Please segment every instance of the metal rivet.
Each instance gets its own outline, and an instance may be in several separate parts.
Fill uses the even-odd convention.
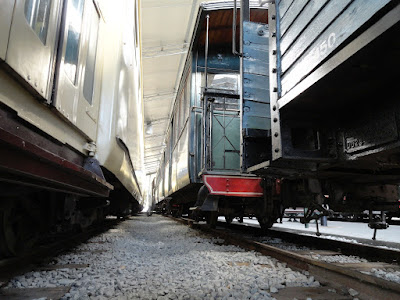
[[[277,108],[275,104],[273,107],[273,111],[276,111]]]
[[[273,32],[272,35],[272,37],[276,37],[276,32]]]
[[[274,150],[277,154],[279,152],[279,148],[277,148]]]
[[[31,80],[31,76],[29,74],[27,77],[28,80]]]
[[[276,67],[275,69],[274,67],[272,70],[273,73],[276,73],[277,71]]]
[[[279,136],[278,132],[275,132],[274,136],[277,137]]]
[[[277,118],[274,118],[273,121],[274,122],[276,123],[278,120]]]
[[[278,91],[276,86],[275,88],[274,86],[273,91],[273,92],[277,92]]]
[[[272,15],[272,20],[275,20],[276,18],[276,16],[274,15]]]
[[[276,55],[277,51],[276,53],[276,50],[272,50],[272,54],[275,55]]]

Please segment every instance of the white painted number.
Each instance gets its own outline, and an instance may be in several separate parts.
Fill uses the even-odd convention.
[[[335,33],[331,33],[328,38],[328,47],[331,48],[333,47],[336,41],[336,38]]]
[[[332,49],[334,46],[336,41],[336,37],[335,33],[331,33],[328,38],[322,41],[320,45],[316,46],[312,51],[312,54],[318,58],[321,56],[323,56],[327,55],[328,51]]]

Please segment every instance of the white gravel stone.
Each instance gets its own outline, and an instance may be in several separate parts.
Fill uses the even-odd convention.
[[[271,287],[270,290],[271,293],[277,293],[278,291],[279,290],[275,287]]]
[[[252,251],[248,252],[238,247],[224,244],[224,240],[201,237],[198,232],[157,215],[150,217],[135,217],[120,224],[116,227],[78,247],[78,251],[58,256],[56,265],[73,264],[89,264],[88,268],[66,269],[29,273],[12,279],[7,287],[29,287],[71,286],[69,293],[65,294],[62,300],[73,299],[111,299],[115,300],[136,299],[275,299],[270,295],[287,286],[319,286],[319,282],[306,272],[301,273],[287,268],[286,264]]]
[[[315,254],[311,256],[314,259],[321,260],[330,263],[359,263],[368,262],[367,260],[356,256],[336,255],[330,255],[332,256],[326,255],[328,256]]]
[[[359,292],[351,288],[348,290],[348,291],[351,296],[354,297],[358,295],[359,293]]]
[[[392,281],[400,284],[400,271],[395,271],[395,270],[391,268],[385,269],[379,269],[373,268],[372,267],[371,272],[363,272],[369,274],[370,274],[377,277],[382,278],[386,280]]]

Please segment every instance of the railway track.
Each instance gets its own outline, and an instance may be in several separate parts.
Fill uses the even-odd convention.
[[[400,261],[400,250],[391,249],[383,246],[382,242],[363,239],[363,243],[357,243],[347,242],[342,240],[328,239],[323,236],[318,237],[309,232],[305,234],[301,234],[289,231],[281,230],[276,230],[272,228],[268,232],[268,237],[281,239],[285,242],[293,243],[307,247],[310,247],[322,250],[327,250],[331,251],[334,249],[336,254],[351,255],[355,255],[373,261],[398,264]],[[219,222],[218,225],[234,232],[242,232],[244,235],[261,236],[260,240],[262,240],[262,235],[259,227],[240,224],[231,224],[229,225],[223,222]]]
[[[287,250],[260,242],[260,229],[253,227],[232,224],[218,223],[217,229],[210,229],[205,225],[197,223],[190,219],[180,218],[182,219],[173,218],[174,220],[198,229],[210,235],[224,239],[226,243],[233,244],[248,250],[253,250],[275,258],[285,263],[292,268],[308,272],[316,278],[321,284],[321,289],[335,290],[337,293],[333,299],[352,299],[356,297],[360,299],[400,299],[400,284],[368,274],[368,270],[375,269],[390,269],[400,271],[399,261],[400,251],[379,248],[374,246],[354,244],[313,237],[297,236],[295,234],[276,232],[271,231],[271,236],[283,239],[283,243],[289,242],[301,245],[300,250]],[[283,289],[275,298],[282,299],[308,294],[314,299],[328,299],[327,296],[321,295],[323,291],[304,288],[296,287]],[[369,262],[353,263],[330,263],[316,258],[327,256],[344,255],[353,255],[368,258]],[[304,245],[313,246],[313,249],[304,250]]]

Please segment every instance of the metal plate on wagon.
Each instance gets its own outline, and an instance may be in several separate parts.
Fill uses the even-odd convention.
[[[363,150],[381,145],[398,140],[398,135],[395,116],[393,113],[382,113],[376,115],[373,119],[368,121],[367,123],[352,129],[347,130],[344,135],[345,139],[345,153],[351,153],[358,152]]]

